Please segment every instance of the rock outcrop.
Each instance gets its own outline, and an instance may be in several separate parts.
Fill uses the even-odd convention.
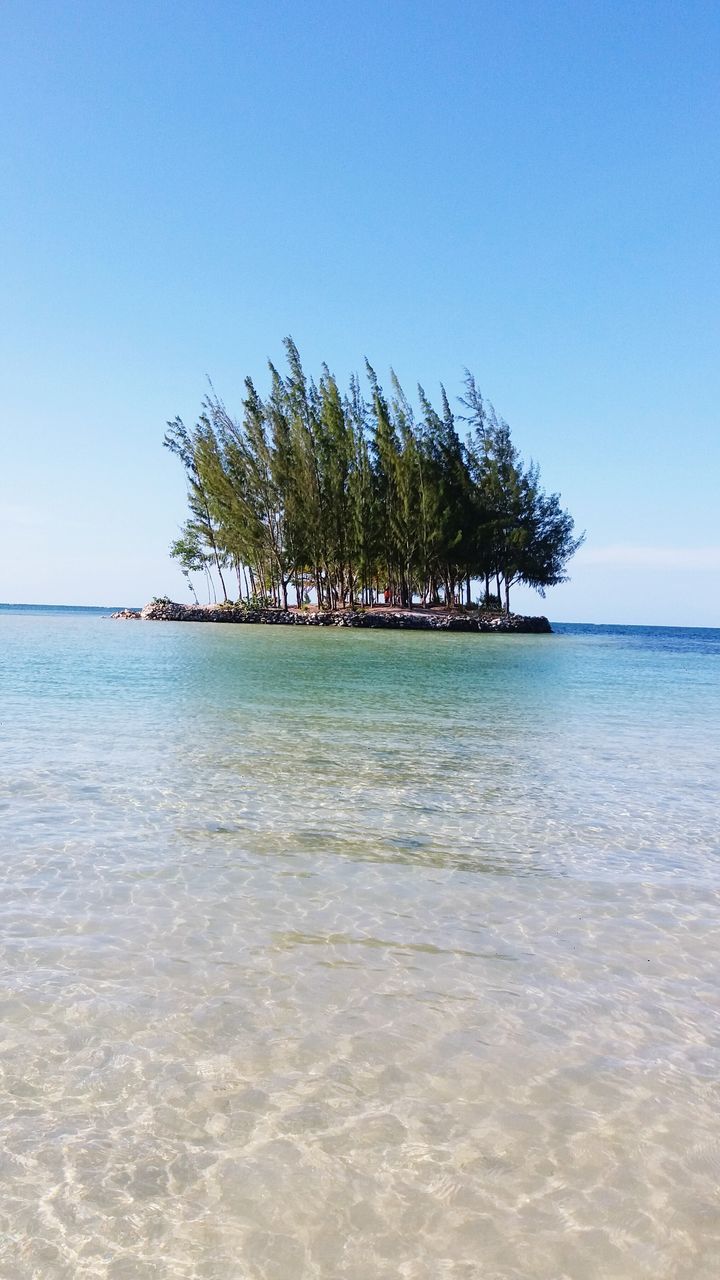
[[[256,608],[228,604],[209,606],[185,605],[167,600],[155,600],[144,607],[140,616],[144,620],[157,621],[320,626],[329,626],[392,630],[426,630],[497,633],[550,633],[552,629],[547,617],[470,611],[405,611],[389,608],[344,609],[335,611],[287,610],[272,608]],[[113,617],[139,616],[127,610]]]

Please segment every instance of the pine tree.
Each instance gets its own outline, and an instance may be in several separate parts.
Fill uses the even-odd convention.
[[[246,377],[242,419],[234,420],[214,391],[205,399],[197,425],[189,431],[178,417],[169,424],[163,443],[180,459],[187,479],[189,518],[171,550],[188,579],[191,571],[215,569],[227,600],[223,570],[234,564],[240,594],[287,608],[291,583],[300,604],[310,588],[320,606],[336,608],[373,601],[383,583],[393,602],[410,609],[417,594],[424,603],[454,605],[460,592],[470,606],[473,579],[484,583],[483,601],[509,607],[512,584],[521,581],[541,591],[566,579],[566,565],[582,541],[557,495],[544,493],[537,464],[524,465],[506,424],[483,398],[472,375],[466,370],[461,415],[456,419],[442,385],[438,410],[419,386],[419,419],[393,371],[388,399],[371,364],[365,362],[370,394],[367,400],[355,375],[345,395],[325,364],[318,384],[306,377],[295,342],[286,338],[287,374],[269,363],[270,389],[264,400],[250,377]],[[458,420],[468,425],[464,440],[458,432]]]

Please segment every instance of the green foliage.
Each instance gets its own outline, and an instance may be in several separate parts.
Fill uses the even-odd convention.
[[[238,602],[241,607],[247,610],[253,610],[272,608],[276,602],[271,596],[263,594],[259,595],[255,594]]]
[[[500,608],[502,587],[507,610],[512,583],[525,582],[540,591],[565,580],[567,563],[581,542],[557,495],[544,493],[536,464],[524,465],[506,424],[484,400],[471,373],[466,374],[461,414],[455,416],[443,387],[437,409],[419,386],[417,417],[393,372],[389,397],[367,363],[368,398],[354,375],[345,394],[325,365],[317,384],[305,375],[295,343],[286,339],[287,373],[283,375],[270,363],[270,392],[264,400],[248,376],[241,420],[233,419],[213,391],[205,400],[198,424],[190,431],[179,418],[169,423],[164,443],[181,461],[187,478],[189,517],[170,551],[185,573],[214,570],[228,599],[221,570],[234,567],[245,607],[287,606],[289,587],[300,602],[307,602],[311,591],[322,608],[369,605],[387,590],[393,603],[409,608],[418,595],[424,604],[471,602],[471,581],[482,581],[481,608]]]
[[[486,611],[494,613],[501,611],[502,607],[502,602],[500,596],[488,592],[481,597],[477,604],[478,609],[482,611]]]

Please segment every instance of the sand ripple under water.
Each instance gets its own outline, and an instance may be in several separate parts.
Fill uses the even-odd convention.
[[[714,790],[720,756],[720,634],[580,631],[535,638],[275,632],[1,615],[2,734],[0,889],[0,1277],[13,1280],[714,1280],[720,1273],[720,1211],[718,845]]]

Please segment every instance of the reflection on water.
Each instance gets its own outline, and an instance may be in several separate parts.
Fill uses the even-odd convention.
[[[0,625],[2,683],[0,1077],[0,1274],[4,1280],[199,1278],[442,1280],[715,1280],[720,1271],[720,1167],[716,783],[720,726],[719,633],[571,632],[549,638],[318,633],[2,615]]]

